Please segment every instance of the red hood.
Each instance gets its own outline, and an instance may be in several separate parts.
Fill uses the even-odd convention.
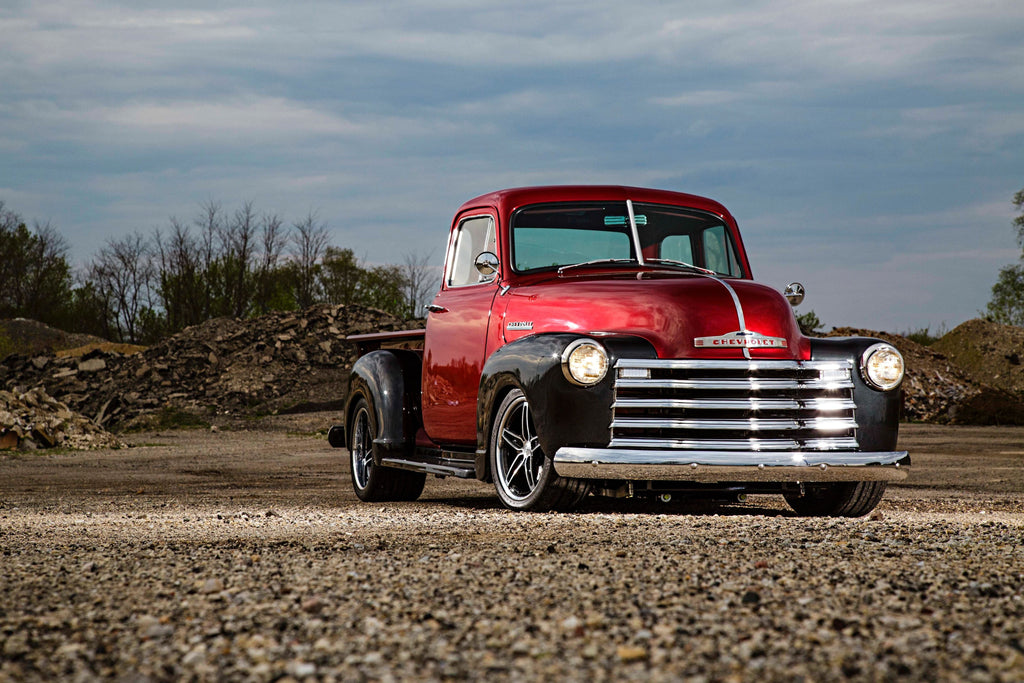
[[[697,346],[696,338],[721,337],[741,330],[735,303],[727,287],[714,279],[700,276],[650,277],[639,279],[634,275],[610,279],[606,275],[601,279],[567,278],[514,288],[505,295],[506,307],[502,329],[508,342],[529,334],[553,332],[610,332],[640,336],[650,341],[660,358],[744,358],[741,347]],[[786,348],[750,348],[752,358],[809,359],[810,343],[800,332],[790,305],[778,291],[748,280],[726,280],[740,301],[747,331],[786,341]],[[532,323],[532,327],[522,330],[506,329],[511,322]]]

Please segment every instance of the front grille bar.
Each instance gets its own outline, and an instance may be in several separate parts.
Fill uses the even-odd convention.
[[[765,410],[810,410],[818,412],[830,412],[855,409],[856,405],[852,399],[844,398],[773,399],[749,398],[731,399],[701,398],[697,399],[659,399],[629,398],[616,400],[613,409],[697,409],[754,411]]]
[[[819,451],[848,450],[856,449],[858,444],[855,438],[847,437],[817,438],[800,441],[793,439],[760,439],[756,438],[738,439],[665,439],[643,438],[613,438],[610,444],[610,448],[652,448],[678,450],[723,450],[778,451],[800,450]]]
[[[805,419],[762,419],[758,418],[740,419],[662,419],[627,418],[614,419],[612,428],[649,430],[655,429],[763,431],[794,430],[810,429],[820,431],[839,431],[857,428],[856,420],[852,418],[830,417],[816,417]]]

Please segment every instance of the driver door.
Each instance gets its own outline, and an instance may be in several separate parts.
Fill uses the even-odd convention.
[[[424,354],[422,382],[422,412],[425,431],[434,443],[446,445],[475,445],[477,396],[485,355],[491,307],[498,289],[498,274],[482,275],[474,265],[476,258],[484,251],[496,252],[496,217],[490,210],[469,211],[461,217],[451,240],[442,287],[429,308]]]

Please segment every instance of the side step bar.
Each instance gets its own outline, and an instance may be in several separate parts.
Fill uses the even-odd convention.
[[[466,479],[474,478],[476,473],[474,462],[470,460],[439,458],[431,458],[423,461],[389,457],[381,458],[381,465],[391,467],[441,476],[449,476]]]

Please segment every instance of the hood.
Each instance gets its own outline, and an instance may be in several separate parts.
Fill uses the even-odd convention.
[[[806,359],[810,357],[810,341],[801,334],[790,305],[778,291],[752,281],[731,279],[722,281],[698,275],[677,275],[666,277],[632,274],[613,278],[564,278],[511,289],[506,294],[502,327],[506,343],[530,334],[554,332],[612,333],[638,336],[650,341],[660,358],[744,359],[743,344],[750,344],[750,358],[779,359]],[[740,336],[727,336],[741,331],[737,307],[729,287],[739,301],[747,332],[762,336],[751,342],[740,342]]]

